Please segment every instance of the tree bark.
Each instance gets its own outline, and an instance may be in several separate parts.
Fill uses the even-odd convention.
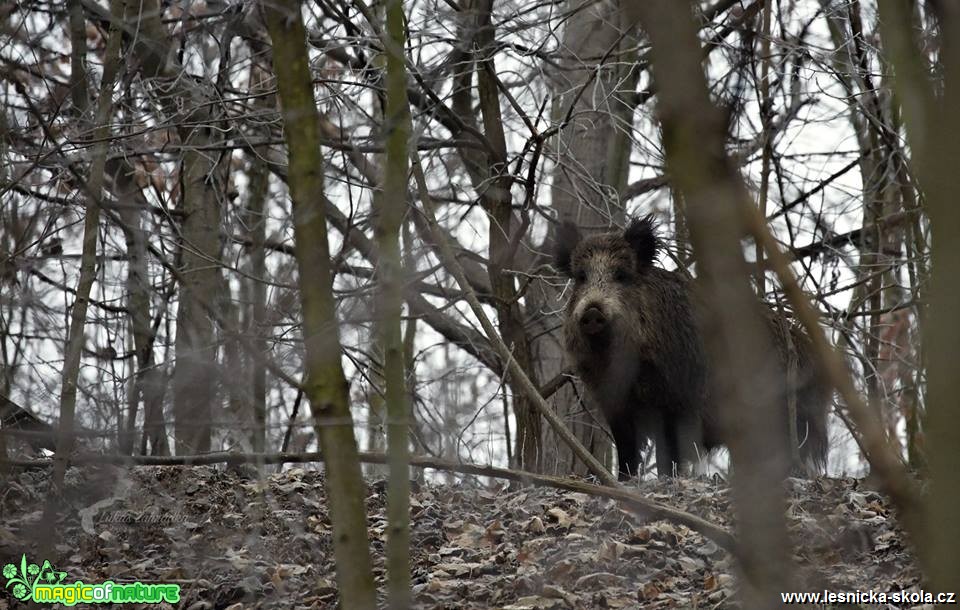
[[[559,438],[570,446],[575,455],[585,464],[590,474],[596,477],[605,485],[619,488],[619,483],[608,468],[595,459],[576,438],[558,415],[554,413],[513,354],[507,343],[497,332],[473,291],[469,286],[463,267],[458,263],[449,244],[442,233],[432,211],[433,205],[427,189],[426,180],[418,158],[414,156],[413,171],[423,208],[422,212],[427,220],[438,246],[438,250],[442,260],[463,291],[468,304],[481,325],[487,338],[493,346],[511,377],[513,386],[525,395],[527,399],[547,421]]]

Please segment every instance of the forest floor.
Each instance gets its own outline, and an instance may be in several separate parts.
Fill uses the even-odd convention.
[[[322,472],[295,468],[259,479],[251,468],[139,467],[133,469],[99,466],[70,469],[61,501],[54,556],[40,559],[37,544],[49,477],[45,470],[22,471],[0,481],[0,564],[48,560],[67,575],[65,582],[167,582],[181,585],[181,602],[174,606],[183,609],[335,608],[338,600]],[[412,498],[411,564],[417,608],[462,608],[549,609],[574,608],[734,608],[735,568],[732,559],[714,543],[679,524],[647,520],[610,500],[551,489],[484,484],[468,477],[448,484],[415,483]],[[789,525],[795,542],[796,575],[809,591],[918,591],[921,578],[887,500],[858,480],[825,478],[811,481],[787,479]],[[644,496],[699,515],[726,528],[731,526],[730,492],[725,482],[710,479],[648,480],[634,485]],[[384,579],[385,480],[369,481],[367,510],[377,580]],[[19,607],[8,591],[0,591],[0,610]],[[867,604],[863,608],[915,607]]]

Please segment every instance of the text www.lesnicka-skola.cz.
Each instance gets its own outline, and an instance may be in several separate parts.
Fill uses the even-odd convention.
[[[786,604],[833,604],[840,603],[863,604],[956,604],[956,594],[948,592],[944,593],[932,593],[921,590],[917,591],[910,591],[904,590],[891,592],[863,591],[841,592],[825,590],[821,592],[799,592],[781,593],[781,601]]]

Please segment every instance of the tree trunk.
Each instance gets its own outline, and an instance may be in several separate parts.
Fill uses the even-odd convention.
[[[377,217],[375,229],[380,256],[377,272],[380,299],[377,320],[384,372],[389,470],[389,484],[387,502],[388,532],[386,551],[386,563],[388,574],[388,604],[392,610],[407,610],[412,604],[410,561],[409,463],[410,407],[405,382],[404,349],[401,326],[404,281],[400,247],[400,230],[407,207],[409,143],[411,128],[406,88],[404,12],[402,0],[389,0],[386,5],[386,38],[383,42],[386,52],[386,105],[383,117],[383,134],[386,150],[383,187],[375,196]]]
[[[228,154],[216,156],[203,149],[211,142],[216,97],[208,84],[182,76],[180,67],[168,61],[168,33],[161,19],[162,9],[159,0],[148,0],[130,8],[126,21],[136,23],[139,33],[132,50],[145,79],[158,78],[166,83],[173,82],[174,91],[164,91],[160,97],[166,113],[172,117],[185,114],[178,123],[180,142],[185,149],[180,166],[180,210],[183,216],[178,270],[182,279],[177,317],[176,358],[173,375],[175,447],[178,455],[210,451],[213,404],[217,401],[216,334],[215,323],[207,311],[220,305],[217,301],[220,284],[220,234],[221,210],[216,188],[224,183]]]
[[[62,484],[66,469],[68,456],[72,450],[74,441],[73,435],[77,389],[82,351],[85,345],[85,326],[89,295],[95,278],[97,239],[99,226],[110,123],[109,118],[113,111],[111,91],[119,69],[119,53],[121,36],[116,28],[111,28],[98,101],[93,121],[95,145],[93,149],[92,160],[86,185],[86,203],[79,279],[65,348],[61,392],[59,429],[53,475],[53,488],[58,489]],[[86,42],[82,31],[73,31],[72,46],[85,48]],[[77,76],[83,76],[85,82],[73,84],[74,89],[86,88],[85,72]],[[85,92],[77,98],[87,100]],[[80,108],[81,113],[87,108]]]
[[[582,0],[568,0],[564,7],[570,15],[564,28],[561,67],[552,74],[554,96],[559,101],[554,110],[554,121],[567,121],[555,139],[556,160],[551,181],[552,204],[558,219],[575,221],[585,232],[606,230],[624,224],[625,214],[620,195],[626,184],[630,153],[633,107],[628,101],[636,84],[638,72],[624,51],[629,41],[624,32],[619,2],[586,2]],[[584,393],[567,384],[555,393],[549,403],[564,419],[577,437],[601,463],[612,465],[612,442],[603,417],[586,400]],[[546,381],[561,373],[566,359],[562,341],[560,302],[562,288],[541,281],[531,294],[542,318],[540,328],[554,330],[539,337],[534,346],[539,378]],[[586,474],[565,444],[557,442],[551,431],[546,430],[543,444],[545,469],[552,472]]]
[[[213,182],[221,173],[216,163],[212,163],[208,155],[197,150],[209,142],[209,128],[190,126],[181,130],[181,138],[186,149],[181,166],[181,209],[182,215],[179,271],[182,277],[177,318],[176,361],[173,374],[174,418],[177,454],[207,453],[211,448],[213,406],[218,401],[217,380],[217,347],[216,326],[207,309],[218,307],[221,270],[217,262],[220,258],[220,206]],[[213,119],[209,112],[198,110],[188,122],[209,125]],[[198,109],[207,107],[213,99],[191,95],[192,102]]]
[[[102,195],[113,105],[111,91],[119,70],[121,33],[115,25],[110,28],[104,59],[104,70],[92,126],[95,143],[92,154],[92,161],[86,181],[85,212],[79,278],[70,318],[70,327],[66,340],[61,387],[59,429],[57,433],[56,447],[50,491],[45,506],[39,545],[44,553],[53,552],[52,543],[56,534],[55,522],[59,507],[58,497],[63,485],[69,458],[74,446],[74,435],[77,388],[85,339],[85,327],[89,296],[95,278],[97,241],[102,201]],[[86,41],[81,32],[74,30],[71,42],[74,48],[81,47],[85,49]],[[87,87],[84,83],[74,83],[75,87]],[[118,17],[118,12],[114,9],[113,16]],[[80,108],[81,113],[87,108]]]
[[[333,530],[333,543],[341,607],[362,610],[375,610],[376,592],[371,567],[364,501],[365,494],[349,402],[349,392],[341,361],[341,350],[332,287],[332,275],[323,200],[323,160],[320,154],[319,125],[300,4],[295,0],[264,3],[263,8],[273,44],[273,59],[289,156],[288,184],[293,207],[295,250],[299,274],[306,362],[305,390],[310,403],[320,444],[326,460],[325,482]]]
[[[466,21],[462,29],[464,43],[456,60],[474,69],[461,69],[455,79],[452,106],[465,124],[475,129],[472,77],[476,75],[476,88],[484,135],[490,146],[484,154],[472,147],[460,147],[459,152],[489,221],[489,260],[487,276],[495,307],[500,335],[511,349],[512,357],[536,384],[530,343],[524,324],[524,314],[520,304],[520,295],[512,269],[517,267],[514,231],[518,230],[513,221],[511,187],[512,183],[507,162],[506,139],[500,105],[496,68],[494,60],[495,27],[492,21],[493,0],[465,0],[462,4]],[[516,421],[514,458],[521,468],[539,472],[541,461],[541,420],[528,396],[516,386],[516,380],[507,377]],[[502,363],[502,370],[509,368]]]
[[[252,278],[247,280],[252,304],[249,323],[247,327],[254,337],[253,344],[258,353],[264,357],[268,355],[268,344],[264,337],[268,331],[266,327],[266,251],[264,245],[266,238],[266,223],[267,219],[265,206],[269,193],[269,171],[265,163],[258,159],[252,159],[255,166],[252,171],[249,199],[247,203],[247,225],[250,231],[251,241],[250,257]],[[266,427],[267,370],[259,358],[251,358],[249,362],[251,373],[250,402],[252,409],[253,428],[250,432],[251,444],[255,452],[264,452],[267,446]]]
[[[120,451],[127,456],[133,452],[136,435],[135,425],[140,397],[144,404],[144,438],[148,441],[151,455],[169,455],[170,451],[163,414],[163,404],[165,377],[163,369],[155,364],[153,353],[155,334],[150,316],[151,290],[147,260],[147,236],[141,225],[142,211],[148,208],[149,204],[133,177],[134,170],[125,159],[110,160],[107,164],[115,199],[128,203],[118,209],[126,244],[128,268],[126,282],[127,300],[137,369],[125,420],[122,425],[120,440]]]

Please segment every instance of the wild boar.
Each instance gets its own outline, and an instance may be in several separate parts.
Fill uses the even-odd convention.
[[[658,475],[670,475],[724,443],[715,397],[720,386],[713,377],[704,344],[704,304],[697,296],[691,281],[679,273],[655,265],[661,245],[651,218],[634,219],[624,231],[582,237],[576,225],[568,222],[557,227],[554,258],[556,268],[574,281],[563,328],[565,347],[589,395],[608,421],[617,447],[620,479],[638,474],[641,448],[651,441],[655,444]],[[779,363],[780,376],[772,381],[783,400],[770,407],[783,410],[783,429],[773,432],[781,436],[784,449],[789,447],[788,407],[791,394],[795,397],[797,437],[802,464],[822,471],[827,457],[827,408],[831,394],[812,356],[809,336],[769,307],[768,326]]]

